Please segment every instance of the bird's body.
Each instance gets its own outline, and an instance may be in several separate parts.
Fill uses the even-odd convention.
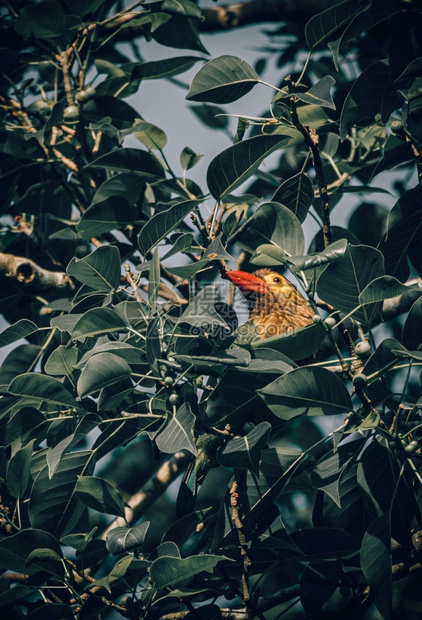
[[[293,330],[300,328],[312,323],[314,313],[308,304],[306,300],[292,283],[275,271],[268,269],[260,269],[252,274],[241,271],[229,271],[227,275],[233,284],[239,287],[251,305],[250,317],[254,324],[258,339],[264,339],[274,336],[287,334]]]

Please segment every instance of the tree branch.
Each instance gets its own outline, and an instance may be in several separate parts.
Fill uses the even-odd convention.
[[[2,279],[8,279],[13,282],[25,293],[34,293],[38,294],[48,289],[59,290],[63,294],[69,294],[74,292],[75,286],[71,279],[65,272],[57,271],[49,271],[39,266],[33,261],[25,257],[18,257],[11,254],[0,253],[0,283]]]
[[[184,470],[191,459],[192,455],[187,451],[180,451],[173,455],[173,457],[163,463],[155,474],[145,485],[140,491],[130,497],[128,503],[130,507],[125,509],[125,519],[118,517],[113,521],[101,535],[101,539],[105,540],[109,532],[117,527],[132,526],[145,512],[165,491],[168,487]]]
[[[201,9],[203,20],[199,22],[199,31],[205,33],[219,32],[265,22],[294,21],[304,23],[314,15],[331,7],[341,0],[246,0],[248,1]],[[125,27],[116,34],[116,40],[129,40],[144,33],[144,25]],[[112,32],[118,29],[132,18],[134,14],[124,15],[106,25],[104,29],[108,36]]]

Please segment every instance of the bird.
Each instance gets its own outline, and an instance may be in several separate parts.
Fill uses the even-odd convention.
[[[267,268],[263,268],[251,273],[243,271],[227,271],[226,275],[233,284],[237,286],[246,298],[250,307],[250,318],[254,325],[257,339],[261,340],[274,336],[286,335],[295,330],[313,323],[314,312],[296,286],[276,271]]]

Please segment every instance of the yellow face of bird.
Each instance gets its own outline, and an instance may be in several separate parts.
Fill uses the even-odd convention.
[[[278,273],[274,271],[264,270],[258,270],[255,275],[263,279],[266,284],[271,291],[276,295],[283,295],[293,300],[298,293],[293,284],[292,284],[285,278]]]

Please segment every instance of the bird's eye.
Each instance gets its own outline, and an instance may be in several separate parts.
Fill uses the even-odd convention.
[[[281,282],[281,278],[277,276],[275,277],[273,277],[273,282],[275,283],[279,283]]]

